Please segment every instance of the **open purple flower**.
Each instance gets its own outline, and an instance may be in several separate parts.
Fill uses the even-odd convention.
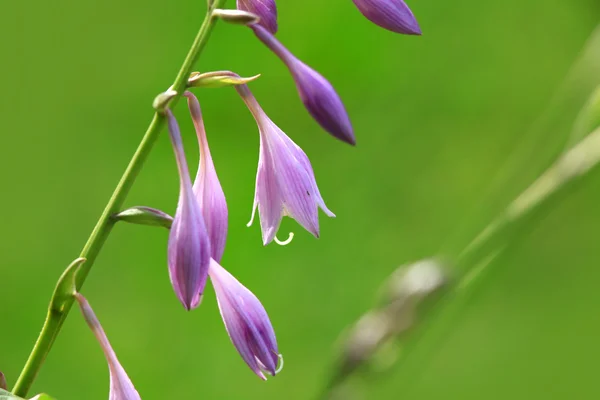
[[[267,313],[257,297],[215,261],[211,260],[209,272],[211,280],[214,286],[220,312],[230,339],[245,362],[261,379],[266,379],[264,372],[273,376],[277,374],[283,366],[282,358],[279,353],[275,334]],[[277,367],[281,359],[281,365]]]
[[[403,0],[353,0],[356,6],[365,17],[377,25],[394,32],[410,35],[421,35],[421,30],[418,23],[411,10]]]
[[[278,31],[277,15],[277,9],[275,0],[237,0],[237,9],[250,12],[259,16],[261,21],[258,23],[274,35]]]
[[[189,92],[184,92],[188,100],[188,105],[196,131],[199,143],[200,151],[200,162],[196,177],[193,186],[193,190],[201,209],[207,231],[210,239],[211,251],[211,257],[220,263],[224,250],[226,241],[228,226],[228,211],[224,193],[221,186],[214,166],[209,147],[204,126],[199,102],[195,96]]]
[[[80,294],[76,292],[75,297],[83,314],[84,318],[96,337],[100,344],[108,363],[110,376],[110,385],[109,400],[141,400],[140,396],[133,385],[119,361],[111,346],[109,341],[95,314],[86,299]]]
[[[269,244],[275,237],[280,225],[283,216],[290,216],[316,237],[319,237],[319,229],[318,210],[319,206],[329,217],[336,217],[326,206],[318,188],[310,161],[306,155],[280,128],[276,126],[264,112],[245,84],[236,87],[257,122],[260,135],[260,151],[252,216],[248,226],[253,222],[256,210],[258,208],[264,245]]]
[[[298,59],[288,50],[266,29],[260,25],[255,24],[250,26],[258,38],[275,54],[283,61],[290,71],[296,84],[301,99],[310,114],[324,129],[335,137],[347,143],[354,145],[356,141],[351,123],[343,103],[333,87],[324,77]]]
[[[198,306],[206,283],[211,254],[210,240],[206,229],[202,212],[199,203],[194,194],[178,125],[171,111],[166,110],[170,136],[175,154],[180,177],[180,194],[177,208],[170,232],[168,247],[168,259],[170,279],[177,296],[187,310],[193,309]]]

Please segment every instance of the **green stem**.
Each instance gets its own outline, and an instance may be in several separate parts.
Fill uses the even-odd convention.
[[[81,288],[115,223],[112,215],[120,211],[126,198],[151,150],[165,122],[164,116],[156,112],[143,138],[113,193],[95,227],[85,245],[80,256],[87,260],[79,269],[76,280],[77,289]],[[74,301],[73,296],[68,296],[60,310],[52,306],[66,294],[57,289],[52,297],[48,313],[43,328],[19,377],[12,391],[16,396],[26,396],[53,344],[56,339]],[[200,29],[185,60],[176,77],[172,87],[177,93],[168,104],[173,108],[185,90],[190,73],[208,39],[216,21],[212,16],[212,10],[220,7],[226,0],[215,0],[208,11]]]

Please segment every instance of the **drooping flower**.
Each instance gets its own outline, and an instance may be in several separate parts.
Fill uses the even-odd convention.
[[[253,372],[261,378],[266,380],[265,372],[273,376],[277,374],[283,366],[283,360],[279,352],[274,331],[266,311],[256,296],[227,271],[215,261],[211,260],[209,272],[211,280],[214,286],[220,312],[230,339],[243,359]],[[281,359],[281,364],[277,367]]]
[[[260,135],[260,151],[252,216],[248,226],[252,225],[257,207],[260,216],[263,244],[267,245],[274,239],[278,230],[283,216],[290,216],[316,237],[319,237],[319,229],[318,210],[319,206],[329,217],[336,217],[326,206],[318,188],[312,167],[308,158],[301,148],[292,141],[264,112],[246,85],[241,85],[236,87],[257,122]]]
[[[294,80],[301,99],[306,108],[314,119],[328,132],[337,138],[352,145],[356,143],[352,125],[342,101],[330,83],[321,75],[298,59],[288,50],[266,29],[260,25],[255,24],[250,26],[258,38],[275,54],[281,59],[288,68]]]
[[[237,0],[237,9],[250,12],[259,16],[260,18],[259,24],[273,34],[276,34],[278,29],[277,16],[277,9],[275,0]]]
[[[356,6],[365,17],[377,25],[391,31],[403,34],[412,35],[421,35],[421,30],[417,21],[407,4],[402,0],[353,0]]]
[[[210,239],[211,249],[211,257],[220,263],[224,250],[226,241],[228,226],[228,211],[224,193],[218,179],[211,155],[204,126],[199,102],[195,96],[189,92],[184,92],[188,100],[188,105],[196,131],[199,143],[200,151],[200,162],[196,177],[193,186],[193,190],[201,209],[207,231]]]
[[[114,352],[108,339],[99,321],[86,299],[80,294],[76,292],[75,297],[83,314],[84,318],[98,340],[108,362],[110,378],[110,385],[109,400],[141,400],[140,396],[123,368]]]
[[[178,125],[171,111],[166,110],[170,136],[175,154],[180,177],[180,194],[177,208],[170,232],[168,247],[168,259],[170,279],[177,296],[187,310],[197,307],[200,302],[207,278],[211,254],[210,240],[208,235],[200,206],[194,194]]]

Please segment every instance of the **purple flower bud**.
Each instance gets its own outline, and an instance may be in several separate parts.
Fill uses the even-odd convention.
[[[198,306],[207,280],[211,251],[210,240],[205,225],[200,206],[194,194],[178,125],[171,111],[167,109],[169,131],[175,154],[180,177],[180,193],[178,205],[170,232],[168,247],[168,259],[170,279],[177,296],[187,310],[193,309]]]
[[[403,0],[353,0],[356,6],[365,17],[377,25],[391,31],[403,34],[414,35],[421,35],[421,30],[418,23],[411,10]]]
[[[310,114],[324,129],[335,137],[347,143],[354,145],[356,141],[351,123],[342,101],[332,86],[325,78],[298,59],[288,50],[267,30],[259,25],[252,25],[251,27],[258,38],[274,53],[283,61],[290,71],[296,84],[301,99]]]
[[[198,138],[200,150],[200,161],[199,166],[193,187],[194,193],[202,211],[211,246],[211,257],[220,263],[224,250],[226,241],[228,226],[228,211],[224,193],[218,179],[211,155],[202,118],[200,105],[196,97],[191,92],[185,92],[188,102],[189,109],[191,114]]]
[[[105,333],[92,309],[86,299],[80,294],[76,292],[75,297],[83,314],[84,318],[96,337],[100,344],[108,363],[110,376],[110,385],[109,400],[141,400],[140,396],[133,385],[119,361],[111,346]]]
[[[216,294],[220,312],[230,339],[245,362],[260,378],[266,379],[263,371],[273,376],[277,374],[283,366],[283,360],[279,353],[274,331],[266,311],[256,296],[245,287],[233,276],[215,261],[211,260],[209,272]],[[278,369],[279,360],[282,361]]]
[[[275,237],[280,225],[283,216],[290,216],[316,237],[319,237],[318,206],[330,217],[336,217],[326,206],[319,191],[311,164],[305,153],[278,127],[269,118],[258,104],[246,85],[236,87],[258,124],[260,136],[260,151],[252,216],[248,226],[252,224],[257,206],[259,211],[263,242],[265,246],[274,239],[281,244]]]
[[[259,16],[260,19],[259,24],[271,33],[275,35],[278,29],[277,16],[277,10],[275,0],[237,0],[237,9],[250,12]]]

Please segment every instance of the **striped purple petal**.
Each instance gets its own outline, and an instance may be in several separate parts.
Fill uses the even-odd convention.
[[[172,285],[178,298],[187,310],[191,310],[199,305],[207,279],[211,253],[210,240],[205,225],[200,205],[194,194],[178,125],[171,111],[167,109],[167,114],[170,136],[175,154],[180,177],[180,196],[170,233],[168,245],[168,255],[169,273]]]
[[[217,175],[209,148],[199,102],[195,96],[189,92],[184,92],[188,100],[188,105],[196,131],[199,143],[200,153],[200,161],[196,177],[193,186],[194,193],[199,203],[210,240],[211,250],[211,257],[218,262],[221,261],[225,246],[228,228],[228,211],[225,196]]]

